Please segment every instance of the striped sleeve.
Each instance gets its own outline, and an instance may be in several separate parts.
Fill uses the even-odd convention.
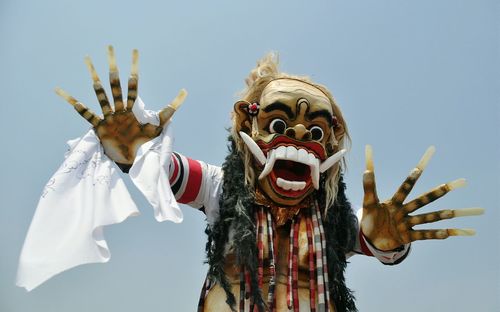
[[[218,202],[220,194],[222,190],[222,171],[220,167],[209,165],[201,161],[191,159],[173,151],[169,169],[169,180],[171,188],[177,202],[189,205],[194,208],[203,210],[207,216],[207,220],[211,223],[218,217]]]
[[[171,187],[176,199],[179,203],[188,204],[194,202],[200,192],[202,181],[202,162],[191,159],[174,152],[172,156],[169,179]]]

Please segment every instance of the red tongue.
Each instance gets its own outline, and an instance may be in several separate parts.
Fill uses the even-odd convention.
[[[274,166],[273,170],[276,176],[284,179],[290,181],[306,181],[310,175],[310,170],[309,166],[296,162],[288,160],[277,160]]]

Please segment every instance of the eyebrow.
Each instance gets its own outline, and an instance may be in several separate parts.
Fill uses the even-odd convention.
[[[284,112],[290,119],[294,119],[295,115],[292,110],[289,106],[281,102],[275,102],[267,106],[262,110],[267,113],[268,113],[275,110],[280,110]]]
[[[308,120],[312,120],[318,117],[321,117],[325,119],[328,123],[331,128],[332,124],[332,119],[333,117],[331,113],[327,110],[319,110],[317,111],[311,112],[306,115]]]

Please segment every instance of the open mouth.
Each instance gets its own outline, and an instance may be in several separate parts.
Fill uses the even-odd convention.
[[[295,192],[300,193],[306,190],[309,185],[314,184],[315,189],[319,187],[319,160],[314,153],[310,152],[305,149],[292,146],[287,146],[281,145],[268,151],[264,168],[258,179],[262,179],[269,175],[271,183],[277,192],[286,191],[285,193]]]
[[[264,167],[258,179],[263,179],[269,175],[269,179],[273,188],[277,193],[293,197],[297,197],[308,191],[311,183],[315,189],[319,189],[319,181],[320,173],[324,172],[336,163],[343,157],[345,150],[341,150],[323,161],[320,160],[317,148],[313,149],[308,146],[315,146],[308,142],[300,142],[282,136],[279,140],[274,141],[275,145],[271,146],[270,144],[265,147],[266,154],[256,142],[244,132],[240,132],[241,137],[258,162]]]
[[[288,160],[277,160],[274,165],[273,172],[277,177],[287,180],[292,181],[305,181],[310,178],[310,168],[304,164]]]
[[[308,189],[312,182],[311,177],[311,171],[310,167],[304,164],[289,160],[276,160],[273,170],[269,173],[269,178],[272,186],[275,191],[280,194],[295,197],[299,196]]]

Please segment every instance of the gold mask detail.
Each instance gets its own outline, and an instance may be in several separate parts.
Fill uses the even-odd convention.
[[[333,155],[334,149],[331,144],[334,134],[332,130],[334,119],[332,105],[329,99],[322,91],[310,84],[296,79],[278,79],[272,81],[264,88],[259,101],[260,106],[258,114],[254,117],[252,138],[246,133],[240,132],[241,136],[257,160],[255,171],[258,175],[257,188],[270,200],[263,204],[276,207],[288,207],[300,205],[315,189],[319,188],[319,181],[320,173],[325,171],[342,158],[344,150]]]

